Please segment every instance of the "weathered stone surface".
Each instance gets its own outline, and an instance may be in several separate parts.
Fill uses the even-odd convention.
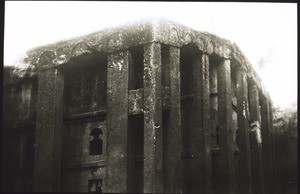
[[[73,66],[65,69],[65,84],[64,107],[64,115],[70,115],[101,110],[106,110],[107,108],[107,58],[100,55],[92,56],[88,55],[86,58],[82,57],[77,60]],[[81,62],[81,61],[85,59],[85,62]]]
[[[262,146],[262,156],[264,173],[264,177],[266,189],[266,194],[269,194],[274,193],[273,180],[273,171],[272,150],[271,138],[270,129],[270,124],[269,103],[267,100],[267,98],[262,95],[260,96],[261,104],[261,126]]]
[[[108,192],[127,192],[127,136],[128,114],[128,68],[130,55],[129,51],[122,51],[124,52],[119,52],[109,55],[108,59],[107,82],[107,151],[107,184]]]
[[[180,49],[172,46],[171,46],[166,49],[166,53],[163,54],[162,67],[167,66],[165,74],[163,75],[163,79],[169,80],[164,83],[169,86],[169,102],[170,102],[168,111],[163,112],[163,173],[164,171],[163,179],[164,183],[163,188],[163,192],[170,193],[180,193],[182,186],[182,179],[181,150],[181,131],[180,108],[180,73],[179,69],[180,65]]]
[[[139,114],[143,113],[144,100],[143,99],[144,97],[144,93],[143,89],[138,89],[136,90],[129,90],[129,99],[128,104],[129,110],[129,114]]]
[[[219,179],[220,181],[218,187],[218,192],[226,193],[230,194],[235,193],[235,182],[234,152],[234,141],[233,136],[232,117],[231,89],[230,60],[225,59],[217,66],[218,78],[218,121],[220,140],[220,146],[219,167],[220,171],[219,172]]]
[[[170,90],[169,86],[164,86],[166,87],[162,87],[162,106],[163,110],[167,110],[170,109]]]
[[[190,43],[194,43],[198,46],[201,51],[211,54],[214,53],[220,56],[220,57],[229,58],[231,53],[230,44],[232,44],[228,41],[206,32],[200,32],[193,30],[181,25],[176,24],[172,22],[164,20],[158,20],[153,22],[154,34],[154,40],[162,43],[167,44],[173,45],[179,47],[186,45]]]
[[[60,65],[68,62],[72,58],[84,53],[98,52],[96,51],[110,53],[122,50],[139,45],[147,43],[153,41],[152,29],[152,25],[150,21],[140,22],[142,23],[133,24],[129,24],[114,28],[107,29],[102,31],[79,37],[73,38],[69,40],[60,41],[56,43],[45,46],[38,47],[27,52],[27,55],[23,62],[36,65],[43,52],[51,51],[55,56],[52,60],[53,64]]]
[[[202,62],[202,57],[199,50],[193,61],[193,92],[194,96],[193,101],[193,126],[192,124],[193,130],[193,134],[196,138],[193,143],[195,146],[195,150],[197,154],[194,159],[197,165],[193,166],[193,171],[196,173],[193,177],[193,181],[194,185],[192,185],[190,192],[205,192],[205,152],[206,146],[204,143],[204,128],[203,124],[204,120],[203,109],[204,105],[203,86],[206,82],[202,79],[204,78],[203,71],[207,66],[205,59]],[[198,173],[202,171],[204,173]]]
[[[106,146],[107,136],[106,121],[97,121],[89,122],[84,120],[81,122],[64,122],[64,125],[62,133],[62,165],[67,166],[78,163],[95,162],[95,161],[106,160]],[[91,138],[90,135],[91,131],[96,128],[101,129],[102,133],[102,155],[90,155],[89,150]]]
[[[165,20],[149,20],[138,23],[126,25],[120,27],[108,29],[84,36],[62,41],[49,45],[39,47],[29,50],[22,63],[27,64],[26,72],[35,72],[35,68],[41,58],[45,58],[45,55],[47,55],[48,60],[52,61],[52,65],[62,65],[70,61],[72,58],[84,53],[102,52],[109,53],[126,49],[143,44],[149,43],[153,41],[180,47],[192,43],[196,44],[202,53],[215,54],[223,58],[232,58],[242,64],[249,74],[255,81],[261,90],[261,88],[259,76],[253,71],[249,62],[236,45],[231,43],[227,40],[223,39],[212,34],[193,30],[181,25]],[[21,75],[26,70],[19,71]]]
[[[187,192],[220,193],[251,193],[251,167],[254,193],[263,193],[263,186],[261,146],[269,149],[270,153],[266,157],[271,167],[263,167],[268,171],[265,177],[274,177],[274,156],[272,144],[272,133],[263,138],[262,143],[259,135],[260,113],[258,102],[258,92],[261,92],[263,119],[262,128],[268,133],[272,131],[271,101],[261,85],[259,78],[237,46],[212,34],[196,31],[168,21],[152,20],[102,31],[85,36],[30,50],[22,63],[26,67],[4,68],[4,99],[5,141],[3,145],[16,148],[10,152],[3,168],[19,167],[10,171],[5,171],[8,187],[22,192],[21,187],[30,186],[31,175],[24,175],[26,163],[24,150],[26,138],[33,138],[36,123],[36,138],[38,139],[36,151],[34,190],[51,191],[59,191],[59,184],[62,191],[89,191],[89,181],[102,179],[102,192],[167,192],[174,193]],[[95,138],[89,134],[93,128],[102,128],[103,152],[99,155],[91,155],[89,148],[90,140]],[[246,76],[248,76],[251,119],[249,123]],[[37,95],[37,82],[39,86],[39,103],[36,107]],[[252,166],[249,166],[249,152],[251,148]],[[249,132],[249,124],[255,128],[255,132]],[[232,74],[239,68],[237,78]],[[39,119],[35,120],[35,108]],[[267,180],[269,188],[273,181]],[[239,142],[235,139],[238,130]],[[61,137],[64,141],[61,148]],[[250,133],[250,144],[248,137]]]
[[[204,171],[205,175],[204,180],[205,189],[205,193],[209,194],[212,193],[212,158],[211,151],[212,145],[211,140],[212,132],[211,128],[212,126],[210,114],[210,83],[209,76],[210,78],[209,71],[209,56],[206,54],[202,54],[201,59],[201,64],[202,92],[202,101],[203,109],[202,107],[203,120],[204,140],[203,139],[204,147],[204,151],[203,149],[204,155],[204,166],[205,170]]]
[[[17,84],[27,78],[37,78],[36,70],[34,66],[33,66],[22,68],[17,67],[13,66],[4,66],[3,71],[3,86],[9,86],[7,85]]]
[[[19,192],[32,190],[32,186],[34,151],[34,140],[36,117],[37,91],[37,77],[26,77],[22,79],[15,77],[10,77],[13,70],[13,68],[4,68],[3,87],[3,117],[1,140],[1,152],[2,156],[1,167],[1,175],[6,178],[2,182],[2,191],[15,191]]]
[[[39,72],[38,89],[37,119],[36,128],[36,142],[34,166],[34,180],[33,191],[60,191],[61,159],[61,140],[62,123],[63,101],[64,81],[62,73],[57,69],[55,68]]]
[[[62,188],[61,192],[80,192],[85,193],[89,192],[89,188],[88,181],[90,180],[94,180],[101,179],[102,181],[102,186],[101,188],[102,192],[107,192],[106,181],[106,167],[104,166],[94,166],[96,167],[91,167],[79,168],[75,170],[73,169],[65,169],[61,172],[63,172],[62,177],[62,184],[61,182]]]
[[[252,162],[252,167],[251,165],[252,173],[253,193],[264,193],[264,180],[263,176],[262,155],[261,138],[257,138],[257,137],[261,137],[261,133],[260,124],[261,124],[259,102],[259,93],[257,88],[252,81],[248,81],[249,89],[250,115],[251,128],[250,129],[250,143]]]
[[[144,93],[143,89],[138,89],[136,90],[129,90],[129,112],[130,116],[132,114],[140,114],[144,112]],[[165,110],[169,110],[170,108],[170,88],[167,86],[163,87],[162,88],[162,108]]]
[[[161,73],[161,45],[158,43],[151,43],[144,46],[144,113],[144,192],[150,193],[159,192],[163,192],[162,184],[163,186],[162,171],[162,104]]]
[[[238,142],[237,142],[239,149],[239,171],[240,193],[245,193],[252,194],[252,185],[251,162],[250,141],[249,130],[249,126],[248,103],[248,91],[246,73],[240,68],[236,70],[237,90],[237,108],[238,130]]]
[[[33,78],[29,79],[26,79],[16,84],[5,85],[3,89],[3,101],[5,102],[3,105],[3,110],[5,113],[3,116],[5,126],[9,127],[13,127],[15,128],[22,125],[32,123],[30,122],[35,122],[36,111],[37,95],[37,80]]]
[[[217,129],[216,131],[218,124],[217,112],[218,110],[218,98],[217,93],[218,95],[217,84],[217,67],[216,69],[217,63],[212,60],[210,60],[209,63],[209,69],[210,93],[210,107],[211,111],[210,116],[211,120],[212,136],[212,141],[211,143],[212,147],[218,147],[218,138]]]

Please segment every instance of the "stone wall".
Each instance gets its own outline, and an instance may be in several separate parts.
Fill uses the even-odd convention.
[[[272,126],[271,102],[266,92],[262,90],[260,80],[236,45],[209,33],[200,32],[166,21],[146,21],[146,22],[107,30],[75,39],[64,41],[30,50],[24,60],[31,69],[27,69],[27,74],[20,74],[18,69],[6,69],[4,107],[8,114],[4,117],[6,137],[14,130],[20,130],[23,122],[27,121],[28,137],[35,137],[33,176],[33,191],[126,192],[157,192],[188,193],[192,192],[215,193],[275,193],[272,189],[274,167],[273,163]],[[14,168],[22,159],[23,148],[12,150],[6,159],[8,165],[9,161],[14,161],[6,174],[12,174]],[[12,146],[18,147],[25,140],[20,137],[22,133],[16,132],[20,139],[13,140],[8,138],[4,143],[5,147]],[[10,181],[17,184],[18,180],[11,177]],[[12,183],[8,191],[13,188]]]

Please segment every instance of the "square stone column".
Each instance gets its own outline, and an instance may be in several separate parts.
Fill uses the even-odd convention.
[[[252,169],[252,177],[253,193],[260,193],[265,194],[264,187],[263,168],[262,164],[262,160],[261,131],[261,126],[260,128],[261,123],[259,103],[259,92],[257,87],[253,82],[249,80],[248,82],[249,88],[249,94],[250,116],[250,143],[252,162],[251,171]]]
[[[163,192],[163,178],[162,168],[163,164],[162,149],[162,94],[161,79],[162,75],[161,64],[161,47],[160,43],[154,43],[156,42],[144,45],[144,75],[143,79],[144,83],[144,176],[144,193],[159,193]]]
[[[163,176],[164,186],[163,191],[167,193],[180,193],[182,180],[182,174],[181,151],[181,127],[180,104],[180,49],[170,45],[168,50],[167,48],[166,60],[164,65],[168,67],[167,69],[168,71],[165,76],[169,76],[170,100],[170,108],[168,116],[163,122],[168,122],[168,126],[162,130],[164,130],[163,134],[164,138],[163,147],[164,152],[163,155],[163,170],[164,174]]]
[[[129,51],[123,51],[108,55],[107,83],[107,191],[116,193],[123,192],[121,193],[127,192],[127,150],[128,106],[128,68],[130,57]]]
[[[231,194],[235,193],[235,178],[234,155],[234,133],[232,125],[232,107],[231,84],[231,68],[229,59],[223,59],[217,66],[218,79],[217,77],[218,85],[218,121],[220,141],[220,148],[219,167],[220,171],[219,178],[220,182],[217,186],[221,193]]]
[[[251,163],[250,140],[249,130],[248,99],[248,93],[247,76],[243,69],[239,67],[236,72],[237,88],[237,110],[238,128],[239,134],[238,132],[238,136],[239,158],[240,162],[239,163],[240,179],[239,181],[241,185],[240,190],[241,193],[250,194],[252,193],[252,184]]]
[[[38,73],[38,97],[37,110],[36,133],[36,143],[34,163],[33,188],[33,191],[48,192],[60,192],[61,174],[61,150],[62,138],[61,134],[62,128],[63,99],[64,87],[64,78],[62,72],[54,66],[53,68],[41,69]]]
[[[212,185],[211,152],[211,139],[210,116],[210,98],[209,75],[209,56],[206,54],[199,54],[199,56],[196,60],[193,65],[193,81],[194,89],[193,110],[194,122],[193,124],[198,135],[197,144],[196,148],[199,152],[198,158],[194,158],[198,164],[197,165],[197,170],[199,171],[195,173],[199,175],[194,178],[197,178],[198,186],[195,192],[208,193],[212,192]]]
[[[210,79],[209,70],[209,56],[206,54],[202,54],[201,59],[201,64],[202,70],[201,68],[202,96],[202,101],[203,121],[204,141],[203,139],[204,147],[203,145],[204,151],[204,171],[205,176],[204,178],[205,192],[206,194],[210,194],[214,191],[212,191],[213,187],[212,182],[212,150],[211,152],[212,145],[211,141],[212,133],[212,124],[210,114],[211,110],[210,103],[210,82],[209,77]]]

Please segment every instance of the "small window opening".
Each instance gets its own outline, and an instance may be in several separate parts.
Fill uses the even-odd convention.
[[[89,180],[88,185],[88,192],[93,193],[102,193],[102,179],[92,179],[94,180]]]
[[[103,133],[101,129],[99,128],[95,128],[91,130],[90,135],[90,139],[89,154],[92,155],[102,155],[103,151]]]

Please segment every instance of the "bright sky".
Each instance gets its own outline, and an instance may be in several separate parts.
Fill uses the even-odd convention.
[[[194,2],[108,2],[92,1],[88,2],[78,1],[66,1],[62,2],[56,1],[43,1],[39,2],[33,1],[5,1],[4,58],[4,65],[14,65],[27,50],[34,47],[94,32],[106,28],[150,17],[159,17],[171,20],[197,30],[210,32],[237,44],[261,77],[264,85],[270,95],[275,106],[283,108],[289,107],[292,103],[297,105],[297,3],[216,3]]]

